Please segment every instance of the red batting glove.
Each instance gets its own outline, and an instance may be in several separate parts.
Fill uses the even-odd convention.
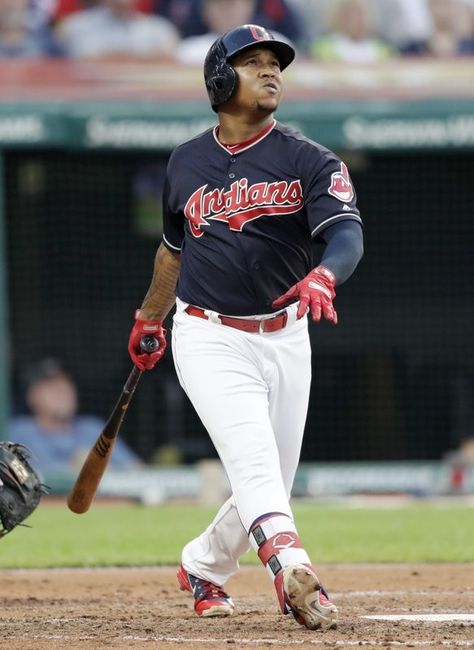
[[[332,302],[335,297],[335,285],[336,279],[333,273],[328,269],[320,265],[314,269],[304,278],[293,286],[284,294],[276,299],[271,305],[275,308],[280,308],[295,300],[299,300],[299,304],[297,314],[297,319],[301,319],[310,307],[313,321],[319,322],[321,318],[321,312],[326,319],[336,325],[338,321],[338,318]]]
[[[155,366],[164,354],[167,345],[166,340],[166,331],[163,327],[163,320],[148,320],[139,318],[139,310],[137,310],[135,317],[135,323],[131,331],[128,344],[128,351],[133,362],[141,371],[150,370]],[[149,353],[144,352],[140,346],[140,340],[145,335],[150,335],[155,336],[159,343],[159,347],[155,352]]]

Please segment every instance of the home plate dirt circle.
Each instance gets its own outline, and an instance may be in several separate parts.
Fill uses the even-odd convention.
[[[163,567],[91,569],[1,570],[0,613],[1,645],[9,650],[133,650],[137,648],[160,650],[221,650],[285,648],[308,650],[317,647],[373,647],[474,648],[474,565],[437,565],[320,565],[317,570],[340,610],[338,628],[325,633],[310,631],[296,624],[292,617],[279,614],[273,588],[263,568],[245,566],[225,585],[236,605],[235,615],[227,618],[202,619],[194,614],[191,594],[179,591],[175,577],[176,567]]]

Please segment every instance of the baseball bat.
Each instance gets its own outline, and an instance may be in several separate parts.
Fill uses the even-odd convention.
[[[93,500],[103,475],[108,465],[116,439],[142,373],[140,369],[134,365],[126,381],[122,391],[102,431],[85,459],[75,483],[68,496],[67,505],[72,512],[82,514],[88,510]],[[144,335],[139,342],[142,350],[148,353],[155,352],[159,348],[158,340],[150,335]]]

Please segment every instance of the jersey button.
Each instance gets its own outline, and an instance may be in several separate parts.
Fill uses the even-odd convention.
[[[235,179],[235,173],[231,172],[230,174],[229,172],[229,178],[233,179],[234,177]]]
[[[236,158],[232,157],[230,159],[231,164],[232,163],[236,162]]]

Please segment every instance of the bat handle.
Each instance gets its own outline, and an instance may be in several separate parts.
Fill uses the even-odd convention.
[[[142,372],[138,367],[134,365],[124,385],[123,390],[123,395],[127,397],[126,402],[128,403],[136,387],[141,376]]]
[[[141,376],[142,372],[137,366],[134,366],[127,379],[123,389],[123,392],[127,397],[125,405],[127,405],[136,387]],[[140,348],[145,352],[149,354],[158,350],[159,348],[159,342],[157,338],[152,335],[143,335],[140,341]]]

